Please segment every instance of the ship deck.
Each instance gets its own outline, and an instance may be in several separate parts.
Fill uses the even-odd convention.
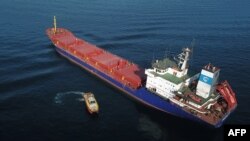
[[[47,32],[48,35],[52,40],[54,44],[73,54],[79,58],[83,61],[93,65],[98,69],[103,72],[120,82],[124,85],[126,85],[134,89],[141,87],[144,82],[146,77],[145,78],[144,70],[137,65],[125,59],[108,52],[89,43],[85,41],[74,36],[71,32],[67,30],[62,28],[58,28],[56,34],[52,29],[48,29]]]
[[[217,92],[213,93],[206,98],[204,98],[198,95],[195,96],[198,98],[202,100],[199,102],[199,103],[194,100],[186,95],[189,94],[195,94],[194,90],[190,89],[192,88],[186,87],[184,87],[179,91],[183,93],[182,96],[183,97],[184,97],[188,100],[192,102],[201,106],[202,106],[210,100],[212,99],[216,99],[220,96]],[[180,96],[180,94],[176,93],[176,95]]]
[[[162,78],[171,82],[175,84],[178,84],[188,79],[190,77],[187,75],[180,77],[180,78],[175,76],[168,73],[163,74],[159,74],[153,71],[150,71],[150,73],[151,73],[155,76],[162,77]]]

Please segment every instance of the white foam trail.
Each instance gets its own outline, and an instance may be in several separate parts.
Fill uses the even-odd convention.
[[[78,98],[75,100],[82,102],[84,101],[84,98]]]
[[[79,96],[83,94],[83,92],[77,91],[70,91],[66,92],[63,92],[57,93],[54,99],[54,102],[57,104],[63,104],[63,97],[67,95],[79,95]],[[85,101],[81,98],[79,98],[75,100],[81,101]]]

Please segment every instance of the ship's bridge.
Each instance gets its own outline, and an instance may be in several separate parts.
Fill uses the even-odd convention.
[[[177,63],[173,61],[168,58],[166,58],[162,60],[156,60],[153,64],[152,62],[152,67],[156,69],[162,70],[166,70],[168,68],[172,68],[173,67],[177,68]]]
[[[174,96],[174,91],[177,91],[189,82],[187,82],[188,78],[190,80],[187,74],[188,72],[188,66],[187,62],[189,59],[190,52],[191,52],[189,48],[184,48],[182,53],[178,55],[178,59],[174,59],[166,58],[162,60],[157,60],[152,64],[152,68],[147,69],[146,68],[145,73],[147,76],[146,88],[156,93],[157,94],[167,98]]]

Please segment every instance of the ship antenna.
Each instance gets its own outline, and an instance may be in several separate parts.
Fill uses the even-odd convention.
[[[56,16],[54,16],[54,34],[55,34],[57,29]]]

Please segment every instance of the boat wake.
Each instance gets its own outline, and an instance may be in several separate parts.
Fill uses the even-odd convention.
[[[73,95],[78,97],[75,98],[75,100],[79,101],[83,101],[85,100],[81,97],[78,96],[80,96],[84,93],[83,92],[77,91],[69,91],[67,92],[63,92],[57,93],[54,99],[54,103],[59,104],[63,104],[63,101],[68,98],[70,97],[68,96],[72,97]]]

